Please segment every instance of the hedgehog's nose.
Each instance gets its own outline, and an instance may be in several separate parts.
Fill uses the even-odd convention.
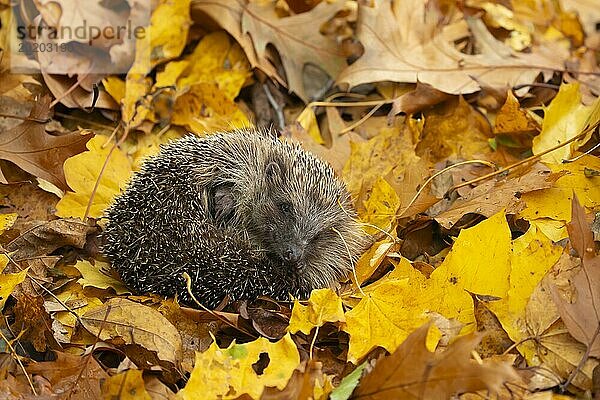
[[[302,252],[300,248],[298,246],[290,245],[283,250],[282,257],[284,261],[295,264],[301,259]]]

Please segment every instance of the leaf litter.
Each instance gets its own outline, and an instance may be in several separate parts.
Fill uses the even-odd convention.
[[[42,75],[11,74],[9,61],[0,55],[0,199],[0,291],[2,368],[1,397],[26,398],[37,395],[53,398],[296,398],[300,399],[397,398],[554,398],[597,397],[600,391],[594,379],[600,358],[600,258],[593,223],[600,211],[598,63],[598,33],[589,27],[600,19],[598,10],[573,1],[506,2],[336,1],[156,1],[150,22],[151,40],[137,42],[138,53],[115,42],[88,44],[119,62],[132,64],[125,75],[49,75],[46,55],[31,55]],[[103,213],[147,157],[157,152],[161,144],[190,132],[201,135],[250,124],[267,104],[272,124],[333,165],[351,191],[361,220],[374,240],[339,290],[315,290],[307,301],[275,302],[267,298],[206,310],[181,307],[175,300],[144,293],[131,294],[100,254]],[[65,2],[32,3],[29,9],[43,20],[74,24],[76,11]],[[95,21],[118,20],[144,12],[142,3],[125,8],[80,9]],[[67,53],[59,59],[67,65],[90,63],[89,54]],[[2,20],[13,11],[0,1]],[[1,48],[9,38],[0,28]]]

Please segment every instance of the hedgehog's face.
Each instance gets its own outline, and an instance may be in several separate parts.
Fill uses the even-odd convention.
[[[350,270],[352,262],[364,245],[364,237],[358,225],[351,217],[352,212],[347,193],[341,183],[328,171],[326,176],[311,176],[310,173],[324,175],[323,171],[297,170],[283,170],[282,166],[276,163],[269,163],[265,169],[265,180],[259,192],[254,196],[249,232],[259,247],[273,257],[281,261],[285,273],[295,277],[305,293],[315,288],[331,287]],[[327,191],[320,186],[318,180],[327,180],[328,184]]]

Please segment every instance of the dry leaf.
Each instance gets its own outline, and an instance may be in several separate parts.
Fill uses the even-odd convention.
[[[110,377],[107,374],[91,354],[84,357],[61,352],[57,352],[55,361],[50,361],[40,362],[29,365],[27,369],[30,374],[38,374],[46,378],[51,383],[51,387],[53,394],[59,397],[68,392],[71,399],[80,400],[98,399],[102,398],[101,387],[102,382]]]
[[[117,342],[121,341],[128,345],[138,345],[156,354],[159,360],[166,361],[174,365],[178,364],[181,359],[181,350],[182,344],[180,335],[173,325],[157,311],[149,307],[121,298],[112,298],[102,306],[88,311],[80,318],[84,327],[93,334],[98,335],[101,340],[108,341],[112,340]]]
[[[352,398],[357,399],[441,399],[450,398],[457,393],[470,392],[486,389],[497,393],[505,382],[520,380],[510,363],[486,361],[480,364],[470,358],[471,353],[480,341],[480,337],[476,335],[462,336],[440,353],[430,353],[425,346],[428,324],[414,331],[394,353],[378,361],[373,370],[362,379]]]
[[[29,119],[3,133],[0,137],[0,159],[11,161],[24,170],[39,178],[45,179],[65,191],[69,188],[66,181],[63,169],[64,162],[70,157],[85,151],[85,145],[93,137],[92,133],[82,134],[78,132],[60,136],[49,135],[45,130],[44,123],[49,120],[50,114],[49,106],[50,102],[50,97],[44,97],[35,103],[29,115]],[[7,183],[6,179],[0,170],[0,182]]]
[[[87,235],[97,232],[98,228],[87,224],[77,219],[59,219],[50,221],[39,223],[32,228],[24,232],[18,237],[6,245],[7,250],[14,252],[13,257],[18,260],[46,255],[63,246],[71,246],[81,249],[85,246]]]
[[[470,17],[456,18],[454,23],[439,27],[439,23],[443,17],[433,2],[394,0],[376,3],[375,8],[360,4],[357,34],[365,49],[365,53],[339,75],[338,82],[348,84],[352,87],[365,83],[384,81],[424,83],[444,92],[454,94],[472,93],[480,88],[480,82],[488,86],[503,88],[524,83],[531,83],[542,67],[551,70],[563,69],[562,61],[568,56],[555,48],[533,47],[531,53],[519,53],[495,39],[485,27],[482,21]],[[471,34],[476,34],[477,43],[482,45],[481,54],[471,55],[462,52],[453,44]]]
[[[572,336],[588,347],[589,355],[593,357],[600,357],[600,256],[595,254],[595,245],[592,232],[585,217],[585,210],[580,204],[575,195],[572,205],[572,220],[567,226],[572,245],[578,253],[581,260],[581,267],[577,274],[572,278],[572,286],[574,290],[574,301],[561,297],[555,285],[552,294],[562,319]]]

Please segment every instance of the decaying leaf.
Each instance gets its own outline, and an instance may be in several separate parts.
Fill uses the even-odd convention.
[[[81,399],[102,398],[101,386],[103,381],[109,378],[108,375],[91,354],[83,357],[62,352],[57,352],[55,361],[48,361],[36,363],[28,366],[28,372],[34,375],[39,374],[48,380],[51,384],[52,393],[58,396],[64,395],[64,393],[70,393],[70,397],[74,399]]]

